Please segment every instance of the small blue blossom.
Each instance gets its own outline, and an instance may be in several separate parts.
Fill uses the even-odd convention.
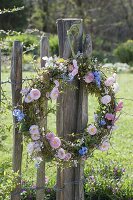
[[[100,89],[101,83],[101,75],[100,71],[94,71],[93,74],[97,85]]]
[[[24,116],[25,116],[24,113],[20,113],[17,117],[18,122],[19,121],[23,120]]]
[[[21,110],[19,109],[14,109],[13,112],[13,116],[17,116],[16,117],[21,114]]]
[[[25,116],[23,112],[19,109],[14,109],[13,112],[13,117],[14,115],[17,119],[19,121],[23,120],[24,116]]]
[[[100,121],[100,125],[102,126],[106,125],[106,121],[103,119],[101,120]]]
[[[79,150],[79,154],[82,156],[86,154],[88,150],[88,148],[87,147],[83,147]]]

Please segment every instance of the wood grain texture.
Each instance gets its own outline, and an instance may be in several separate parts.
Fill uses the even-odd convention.
[[[1,107],[1,97],[2,93],[1,95],[2,90],[1,89],[2,89],[1,86],[2,88],[1,83],[1,76],[2,72],[1,65],[1,50],[0,48],[0,109]]]
[[[92,42],[90,34],[86,34],[86,35],[83,45],[83,53],[85,57],[89,57],[92,53]]]
[[[36,200],[44,200],[45,194],[45,189],[44,191],[45,183],[45,155],[42,162],[41,162],[40,166],[37,170],[37,181],[36,185],[38,189],[37,188],[36,196]],[[42,58],[42,57],[47,56],[49,56],[49,45],[48,38],[46,37],[42,37],[40,43],[40,55],[41,63],[41,67],[44,67],[45,66],[45,62]],[[47,119],[43,114],[39,117],[41,117],[40,122],[41,126],[44,127],[45,130],[47,130]],[[47,107],[47,103],[48,103],[46,99],[44,99],[42,103],[42,106],[45,108],[41,108],[45,111],[43,112],[46,113]]]
[[[58,99],[58,104],[61,105],[57,107],[57,131],[58,135],[67,139],[67,134],[74,132],[80,131],[86,126],[88,119],[88,98],[84,87],[82,83],[81,85],[78,80],[74,80],[73,82],[67,84],[71,84],[79,88],[76,90],[72,90],[68,87],[63,94],[62,93]],[[79,180],[83,179],[83,165],[79,164],[77,168],[75,167],[70,168],[62,170],[62,172],[59,168],[57,171],[57,188],[56,199],[59,200],[77,200],[84,199],[83,185],[82,181]],[[71,55],[71,49],[69,43],[68,44],[67,31],[72,25],[76,23],[80,24],[80,31],[78,36],[77,39],[76,37],[74,42],[76,43],[74,47],[75,47],[74,52],[82,51],[82,32],[83,34],[82,20],[80,19],[61,19],[57,21],[58,34],[59,40],[59,48],[60,56],[66,58],[70,57]],[[80,182],[77,184],[74,184],[74,181]],[[63,191],[58,189],[63,188]]]
[[[12,57],[11,72],[11,79],[12,85],[11,83],[12,91],[12,105],[13,107],[18,106],[22,104],[22,97],[20,92],[22,88],[22,46],[20,42],[19,41],[15,41],[13,45]],[[23,147],[22,140],[22,135],[19,131],[15,117],[13,117],[13,170],[14,172],[18,172],[19,175],[18,180],[18,185],[13,192],[11,198],[13,200],[20,200],[21,181],[21,174],[22,156]]]

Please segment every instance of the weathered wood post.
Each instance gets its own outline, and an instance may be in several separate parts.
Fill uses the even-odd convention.
[[[45,190],[45,156],[44,159],[41,163],[39,168],[37,170],[37,181],[36,185],[37,189],[36,194],[36,200],[44,200],[45,193],[44,188]],[[44,67],[45,66],[45,62],[42,58],[42,57],[47,56],[49,56],[49,44],[48,39],[45,35],[45,37],[42,37],[40,43],[40,53],[41,63],[41,67]],[[47,118],[43,118],[45,117],[42,114],[40,121],[42,125],[45,129],[46,131],[47,127]],[[47,108],[47,101],[45,98],[43,102],[43,108],[44,106],[46,110]]]
[[[1,48],[0,50],[0,109],[1,107],[1,94],[2,96],[1,92],[2,88],[1,87],[1,75],[2,71],[1,66]]]
[[[22,49],[23,51],[22,45],[19,41],[15,41],[13,45],[12,55],[11,74],[11,78],[12,96],[12,106],[14,107],[22,104],[22,97],[20,92],[22,88]],[[18,184],[15,189],[12,193],[11,198],[13,200],[20,200],[21,184],[21,174],[22,156],[23,147],[22,140],[22,135],[19,131],[15,117],[13,117],[13,162],[13,170],[14,172],[18,172]]]
[[[79,132],[86,127],[86,126],[88,119],[88,96],[84,87],[84,85],[77,80],[75,80],[70,83],[67,84],[72,84],[77,87],[78,87],[78,90],[72,90],[68,87],[63,94],[59,95],[58,102],[60,106],[57,107],[57,132],[60,137],[64,137],[65,139],[67,138],[67,134],[75,132]],[[73,167],[66,169],[62,170],[58,169],[57,172],[57,188],[56,199],[59,200],[84,200],[83,179],[83,165],[82,163],[77,166],[78,167]],[[67,58],[71,56],[71,49],[68,41],[67,32],[73,24],[79,24],[79,31],[78,35],[74,38],[75,53],[79,52],[78,51],[82,52],[82,40],[83,30],[82,19],[59,19],[57,22],[58,33],[59,41],[59,49],[60,57],[62,57]]]

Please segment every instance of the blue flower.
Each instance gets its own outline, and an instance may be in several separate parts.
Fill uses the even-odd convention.
[[[99,122],[101,126],[104,126],[106,123],[107,122],[103,119],[101,119],[100,122]]]
[[[23,112],[19,109],[14,109],[13,112],[13,116],[15,116],[19,122],[20,121],[25,117],[23,116],[25,116]]]
[[[19,121],[23,120],[24,116],[25,116],[24,113],[20,113],[17,117],[18,122]]]
[[[97,85],[100,89],[101,83],[101,75],[100,71],[94,71],[93,74]]]
[[[14,109],[13,112],[13,116],[17,116],[16,117],[20,114],[21,114],[21,110],[19,109]]]
[[[86,154],[88,150],[88,148],[87,147],[83,147],[79,150],[79,154],[82,156]]]

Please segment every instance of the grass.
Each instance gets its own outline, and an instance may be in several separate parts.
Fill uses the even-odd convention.
[[[102,158],[106,164],[112,160],[121,163],[126,169],[126,175],[128,175],[129,179],[133,178],[132,172],[133,166],[132,160],[133,160],[132,148],[133,150],[133,139],[132,141],[133,135],[133,122],[132,124],[133,118],[133,101],[127,100],[125,99],[133,99],[133,94],[132,90],[133,82],[133,74],[119,74],[118,81],[120,85],[120,89],[121,89],[117,96],[117,98],[123,98],[124,104],[124,108],[120,119],[117,123],[117,124],[119,128],[112,134],[111,143],[111,147],[109,151],[105,152],[95,151],[93,157],[87,160],[86,164],[86,168],[92,164],[90,163],[93,163],[94,167],[99,165],[100,167],[100,161]],[[12,154],[12,128],[7,134],[8,134],[8,136],[5,142],[5,148],[7,151],[0,152],[0,163],[1,163],[6,160],[11,160]],[[27,159],[26,148],[24,145],[23,162],[23,176],[28,178],[35,179],[36,173],[36,171],[33,164],[28,164]],[[97,105],[97,102],[95,98],[91,96],[89,96],[89,121],[90,123],[93,119],[92,117]],[[53,181],[56,175],[56,169],[52,164],[52,168],[50,167],[51,165],[47,163],[47,173],[48,175]],[[55,120],[56,120],[54,115],[50,115],[48,119],[48,126],[49,126],[51,130],[55,131]],[[11,112],[8,112],[4,120],[5,121],[1,123],[11,124],[12,122]],[[10,98],[11,94],[10,84],[6,84],[5,86],[4,84],[4,90],[6,90],[8,95],[8,98]],[[9,74],[5,73],[3,73],[2,78],[2,80],[7,80]],[[30,73],[24,73],[24,77],[26,75],[30,76]]]

